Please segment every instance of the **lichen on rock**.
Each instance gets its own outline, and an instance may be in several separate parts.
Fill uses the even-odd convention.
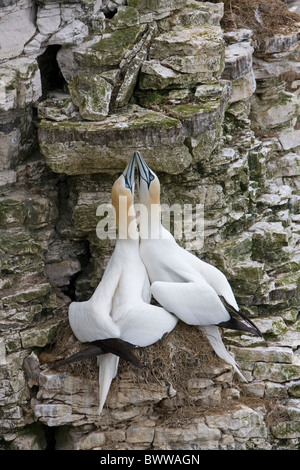
[[[69,85],[69,88],[73,103],[79,108],[79,112],[82,118],[92,121],[100,120],[104,118],[108,115],[111,95],[114,87],[106,80],[100,76],[95,74],[93,75],[80,72]]]
[[[0,1],[0,13],[3,32],[0,55],[0,189],[0,344],[1,448],[6,449],[106,449],[180,449],[189,450],[295,449],[299,447],[299,274],[300,197],[299,192],[299,18],[281,0],[202,2],[195,0],[86,0],[63,3],[41,0],[36,8],[32,0]],[[259,326],[264,338],[222,330],[224,340],[249,382],[241,383],[228,366],[216,357],[200,331],[182,323],[169,335],[155,345],[135,351],[145,366],[138,372],[122,361],[100,418],[97,413],[97,361],[67,367],[59,371],[50,370],[53,362],[81,349],[68,324],[68,306],[72,299],[87,300],[101,279],[114,247],[114,239],[98,239],[96,229],[99,220],[98,205],[110,203],[111,186],[136,149],[160,177],[162,204],[204,205],[204,238],[198,237],[194,213],[187,233],[177,240],[179,244],[222,270],[230,282],[241,309]]]

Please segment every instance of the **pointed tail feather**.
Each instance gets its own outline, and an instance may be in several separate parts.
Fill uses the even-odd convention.
[[[251,333],[257,336],[257,331],[253,328],[236,319],[232,317],[229,320],[225,322],[221,322],[216,325],[217,326],[224,328],[230,329],[238,331],[244,331],[250,333]]]
[[[102,412],[112,381],[115,377],[117,373],[118,365],[119,361],[119,357],[114,354],[109,353],[99,356],[97,360],[99,368],[99,401],[98,414],[100,415]]]
[[[254,334],[263,338],[263,336],[259,329],[252,320],[247,317],[245,313],[241,310],[237,310],[227,302],[223,296],[219,296],[221,301],[228,311],[229,313],[240,317],[250,325],[249,329],[244,329],[242,330],[247,331],[248,331]],[[241,329],[243,328],[240,327],[236,329]],[[242,322],[238,322],[239,325]],[[235,329],[237,328],[232,328]]]
[[[114,354],[106,353],[100,348],[96,346],[90,346],[53,365],[52,368],[56,369],[64,365],[79,361],[93,357],[97,357],[97,361],[99,368],[99,403],[98,414],[100,415],[103,409],[110,387],[111,383],[113,379],[116,375],[119,361],[119,357]]]
[[[114,354],[131,363],[137,367],[142,367],[138,359],[135,354],[130,350],[135,347],[134,345],[118,338],[110,338],[108,339],[94,341],[91,343],[105,352],[103,353],[110,353]]]
[[[55,369],[61,368],[60,367],[74,362],[78,362],[87,359],[95,357],[106,353],[100,347],[94,346],[90,346],[81,351],[78,352],[58,362],[53,364],[50,368]]]
[[[242,310],[239,310],[238,313],[242,319],[244,319],[249,324],[250,324],[253,328],[252,332],[258,336],[259,336],[264,339],[262,334],[258,327],[257,327],[253,321],[248,318]]]
[[[232,356],[228,353],[222,340],[220,332],[217,326],[210,325],[199,328],[203,331],[215,352],[221,358],[227,363],[231,365],[241,378],[246,382],[247,382],[246,378],[243,375],[239,369],[235,361]]]

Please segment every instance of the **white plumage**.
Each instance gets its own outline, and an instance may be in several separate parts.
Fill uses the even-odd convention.
[[[240,311],[230,285],[224,274],[215,267],[201,260],[178,245],[174,238],[161,224],[160,211],[154,208],[160,205],[160,186],[158,178],[142,158],[139,152],[135,152],[139,173],[139,195],[140,203],[147,207],[146,216],[140,220],[141,230],[140,253],[147,270],[151,284],[151,292],[153,296],[165,309],[174,314],[185,323],[192,325],[198,325],[203,330],[216,353],[228,363],[232,365],[239,375],[245,380],[232,356],[227,351],[224,345],[217,325],[229,328],[240,329],[256,334],[261,334],[254,324],[248,319]],[[232,317],[231,310],[248,322],[248,326]]]
[[[115,248],[101,281],[91,298],[84,302],[72,302],[69,307],[69,322],[75,336],[82,342],[90,342],[112,338],[118,338],[137,346],[144,347],[155,343],[174,328],[178,319],[161,307],[150,305],[150,285],[146,270],[139,253],[139,239],[131,239],[128,235],[128,239],[117,239]],[[117,224],[119,229],[126,230],[135,223],[135,215],[132,207],[134,188],[134,156],[123,173],[116,181],[112,190],[112,200],[118,218],[119,214],[119,196],[127,197],[127,215],[121,219],[128,225],[121,227]],[[97,357],[99,368],[99,414],[102,411],[111,383],[117,372],[119,357],[114,354],[108,353]]]

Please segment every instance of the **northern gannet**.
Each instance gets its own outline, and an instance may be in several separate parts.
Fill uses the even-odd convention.
[[[134,363],[134,357],[126,352],[126,344],[145,347],[155,343],[168,333],[172,331],[178,321],[176,317],[161,307],[150,304],[151,295],[148,275],[139,253],[139,238],[133,203],[134,195],[134,182],[135,160],[134,155],[126,168],[113,185],[111,194],[112,204],[115,210],[118,235],[114,251],[109,261],[101,281],[89,301],[79,302],[72,302],[69,307],[69,323],[74,334],[79,341],[85,343],[92,343],[90,353],[97,356],[97,361],[99,368],[99,414],[101,413],[112,381],[117,372],[119,359],[118,352],[125,353],[124,358]],[[95,347],[99,347],[99,356]]]
[[[139,152],[135,152],[138,170],[139,202],[147,210],[141,211],[140,222],[140,253],[147,270],[151,284],[151,292],[156,301],[168,311],[174,314],[185,323],[201,327],[217,355],[233,366],[237,373],[245,380],[235,361],[225,348],[218,327],[240,330],[261,336],[260,332],[253,322],[239,309],[231,287],[225,275],[217,268],[201,260],[196,256],[179,246],[172,235],[161,225],[160,208],[160,183],[158,177],[148,166]],[[247,324],[243,323],[237,317],[242,318]]]

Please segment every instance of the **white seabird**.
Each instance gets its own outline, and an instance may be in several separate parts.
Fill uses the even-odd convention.
[[[118,236],[114,250],[101,281],[90,299],[83,302],[72,302],[69,307],[69,323],[74,334],[79,341],[85,343],[92,343],[90,351],[86,356],[96,355],[99,368],[99,414],[101,413],[112,381],[117,372],[119,359],[119,355],[134,363],[138,362],[127,347],[131,345],[145,347],[155,343],[176,326],[178,319],[163,308],[149,304],[151,298],[150,285],[146,269],[140,257],[139,250],[139,239],[133,203],[134,193],[134,176],[135,160],[134,155],[125,170],[113,185],[111,196],[113,205],[115,209],[118,232]],[[81,360],[86,354],[79,352],[73,360]]]
[[[236,372],[246,381],[245,377],[241,373],[235,361],[225,347],[218,327],[240,330],[261,336],[260,332],[255,325],[239,308],[230,285],[224,274],[215,267],[203,261],[178,245],[171,233],[162,226],[160,212],[160,183],[158,177],[148,166],[139,152],[135,152],[139,175],[138,174],[139,197],[140,205],[145,206],[146,211],[141,212],[140,223],[140,253],[147,270],[151,284],[151,292],[156,301],[168,311],[174,314],[185,323],[201,327],[217,355],[233,366]],[[235,317],[242,318],[248,324],[244,323]]]

